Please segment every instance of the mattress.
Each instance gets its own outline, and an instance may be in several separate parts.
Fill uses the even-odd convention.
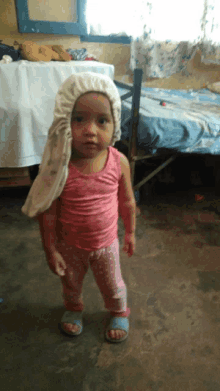
[[[153,154],[168,151],[173,152],[190,153],[207,154],[216,155],[220,154],[220,95],[212,92],[206,89],[198,90],[167,90],[155,88],[141,88],[139,125],[136,145],[138,149],[142,150],[147,154]],[[131,130],[129,118],[131,114],[132,102],[132,98],[129,98],[122,102],[122,133],[121,140],[129,140],[131,136]],[[120,87],[117,87],[121,96],[128,91]],[[160,104],[165,101],[164,107]]]

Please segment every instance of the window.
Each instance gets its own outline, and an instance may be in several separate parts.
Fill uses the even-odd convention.
[[[111,43],[119,43],[128,44],[131,42],[130,25],[130,14],[128,11],[132,4],[132,0],[113,0],[109,1],[103,0],[87,0],[85,10],[85,21],[87,29],[87,36],[81,37],[81,41]]]

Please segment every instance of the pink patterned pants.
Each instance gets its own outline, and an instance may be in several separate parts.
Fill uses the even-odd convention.
[[[106,309],[109,310],[112,316],[128,317],[130,313],[130,308],[127,308],[127,289],[122,277],[119,259],[119,242],[117,237],[110,246],[97,250],[91,252],[71,246],[66,246],[64,242],[60,242],[57,246],[57,249],[63,257],[67,267],[65,276],[61,277],[63,288],[64,305],[68,311],[83,311],[84,308],[82,296],[82,289],[84,277],[90,265],[97,284],[103,297]]]

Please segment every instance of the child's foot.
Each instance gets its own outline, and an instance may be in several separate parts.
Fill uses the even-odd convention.
[[[110,330],[108,333],[109,337],[113,339],[120,339],[124,337],[125,334],[126,336],[126,332],[125,332],[121,330]],[[79,328],[78,326],[73,324],[67,323],[63,323],[63,327],[66,331],[70,333],[72,332],[74,333],[78,332]]]
[[[105,337],[108,341],[113,342],[119,342],[123,341],[128,337],[129,329],[129,321],[127,317],[112,317],[108,326],[107,327],[105,334]]]
[[[127,333],[121,330],[111,330],[108,332],[108,336],[113,339],[120,339],[124,337]]]
[[[83,327],[82,320],[82,312],[76,311],[78,312],[70,311],[66,311],[63,316],[61,320],[61,327],[65,333],[72,335],[79,335],[82,331]]]
[[[125,332],[121,330],[110,330],[108,333],[109,337],[113,339],[120,339],[124,337],[125,334],[126,336],[126,332]],[[71,333],[71,332],[75,333],[78,332],[79,328],[77,325],[74,325],[69,323],[65,323],[64,322],[63,327],[67,332]]]
[[[63,323],[63,330],[64,328],[67,332],[72,333],[74,333],[78,332],[80,328],[76,325],[74,324],[67,323]]]

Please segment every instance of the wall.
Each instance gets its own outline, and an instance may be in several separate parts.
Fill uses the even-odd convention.
[[[7,45],[13,46],[18,50],[18,46],[13,44],[16,40],[20,45],[25,41],[29,40],[38,44],[51,45],[63,45],[64,49],[73,48],[73,49],[86,48],[89,53],[93,54],[102,62],[115,65],[115,79],[132,83],[132,73],[129,69],[130,53],[130,49],[129,45],[105,44],[80,42],[79,36],[38,34],[24,33],[19,33],[17,23],[17,19],[15,1],[11,0],[0,0],[0,40]],[[6,187],[29,186],[31,185],[28,169],[24,168],[14,168],[10,169],[4,168],[0,168],[0,187]],[[50,20],[54,20],[52,15]],[[65,0],[66,4],[69,0]]]
[[[20,44],[28,40],[32,41],[38,44],[51,45],[55,44],[58,45],[63,45],[64,49],[73,48],[73,49],[86,48],[88,52],[95,55],[99,60],[101,62],[107,63],[115,65],[115,79],[133,83],[132,82],[132,73],[129,69],[130,53],[130,45],[109,44],[93,43],[81,42],[78,36],[63,35],[41,34],[19,33],[18,29],[16,12],[15,1],[13,0],[0,0],[0,40],[5,44],[19,48],[14,43],[15,40]],[[51,21],[53,18],[51,15]],[[35,4],[36,0],[34,0]]]
[[[44,1],[40,0],[28,0],[29,18],[32,20],[37,20],[65,22],[76,22],[77,0],[64,0],[60,1],[48,0]],[[53,12],[50,11],[53,10]]]

